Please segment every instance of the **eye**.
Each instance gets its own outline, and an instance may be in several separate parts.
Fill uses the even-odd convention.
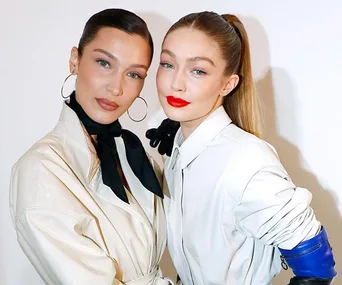
[[[169,68],[167,69],[172,68],[173,68],[173,65],[166,62],[160,62],[160,66],[164,67],[165,68]]]
[[[192,71],[193,74],[198,75],[204,75],[207,73],[205,71],[198,69],[196,69]]]
[[[105,60],[100,59],[95,61],[97,62],[97,63],[106,68],[110,68],[111,67],[109,62]]]
[[[132,78],[135,79],[144,79],[143,76],[142,76],[139,74],[135,72],[129,72],[127,75]]]

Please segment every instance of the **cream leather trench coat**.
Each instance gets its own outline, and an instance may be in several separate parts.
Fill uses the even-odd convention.
[[[126,159],[124,144],[122,138],[115,138],[122,169],[131,191],[127,191],[130,204],[123,203],[102,181],[101,171],[94,147],[76,114],[64,103],[59,122],[55,129],[34,145],[13,167],[10,190],[10,208],[18,239],[21,247],[46,284],[62,285],[102,285],[125,284],[134,285],[157,284],[170,284],[167,280],[162,278],[159,263],[166,244],[166,227],[162,200],[147,190],[134,175]]]

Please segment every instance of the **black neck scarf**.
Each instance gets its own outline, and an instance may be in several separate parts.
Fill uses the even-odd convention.
[[[75,112],[89,134],[90,135],[97,135],[97,142],[96,149],[98,157],[100,161],[103,183],[111,188],[114,193],[124,202],[129,203],[127,195],[117,169],[117,162],[119,159],[115,142],[114,137],[122,137],[124,141],[126,152],[126,156],[129,164],[133,172],[143,185],[147,189],[162,198],[163,198],[163,193],[157,178],[144,149],[141,142],[137,136],[131,132],[122,128],[118,120],[110,124],[106,125],[101,124],[94,121],[88,116],[76,100],[75,96],[75,92],[73,92],[70,97],[70,102],[66,104]]]

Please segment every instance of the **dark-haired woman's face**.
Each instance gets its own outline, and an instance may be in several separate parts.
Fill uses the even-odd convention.
[[[145,78],[150,64],[150,55],[151,51],[147,40],[138,35],[131,35],[117,29],[105,27],[99,30],[95,38],[85,46],[81,58],[76,47],[71,50],[70,65],[70,72],[77,74],[76,89],[76,99],[91,119],[102,124],[108,124],[113,122],[119,118],[130,106],[139,95],[143,87]]]

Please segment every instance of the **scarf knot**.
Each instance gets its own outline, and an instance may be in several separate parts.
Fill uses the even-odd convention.
[[[87,115],[81,106],[76,100],[75,92],[73,92],[70,97],[70,101],[66,104],[75,112],[89,134],[90,135],[96,135],[97,139],[97,143],[95,147],[100,163],[102,174],[102,179],[104,184],[111,188],[115,195],[125,202],[129,203],[127,195],[118,171],[118,166],[119,158],[115,142],[115,137],[122,137],[125,147],[127,160],[133,172],[145,188],[162,198],[164,197],[158,180],[148,158],[141,142],[135,134],[122,128],[118,120],[117,120],[110,124],[106,125],[95,122]]]

